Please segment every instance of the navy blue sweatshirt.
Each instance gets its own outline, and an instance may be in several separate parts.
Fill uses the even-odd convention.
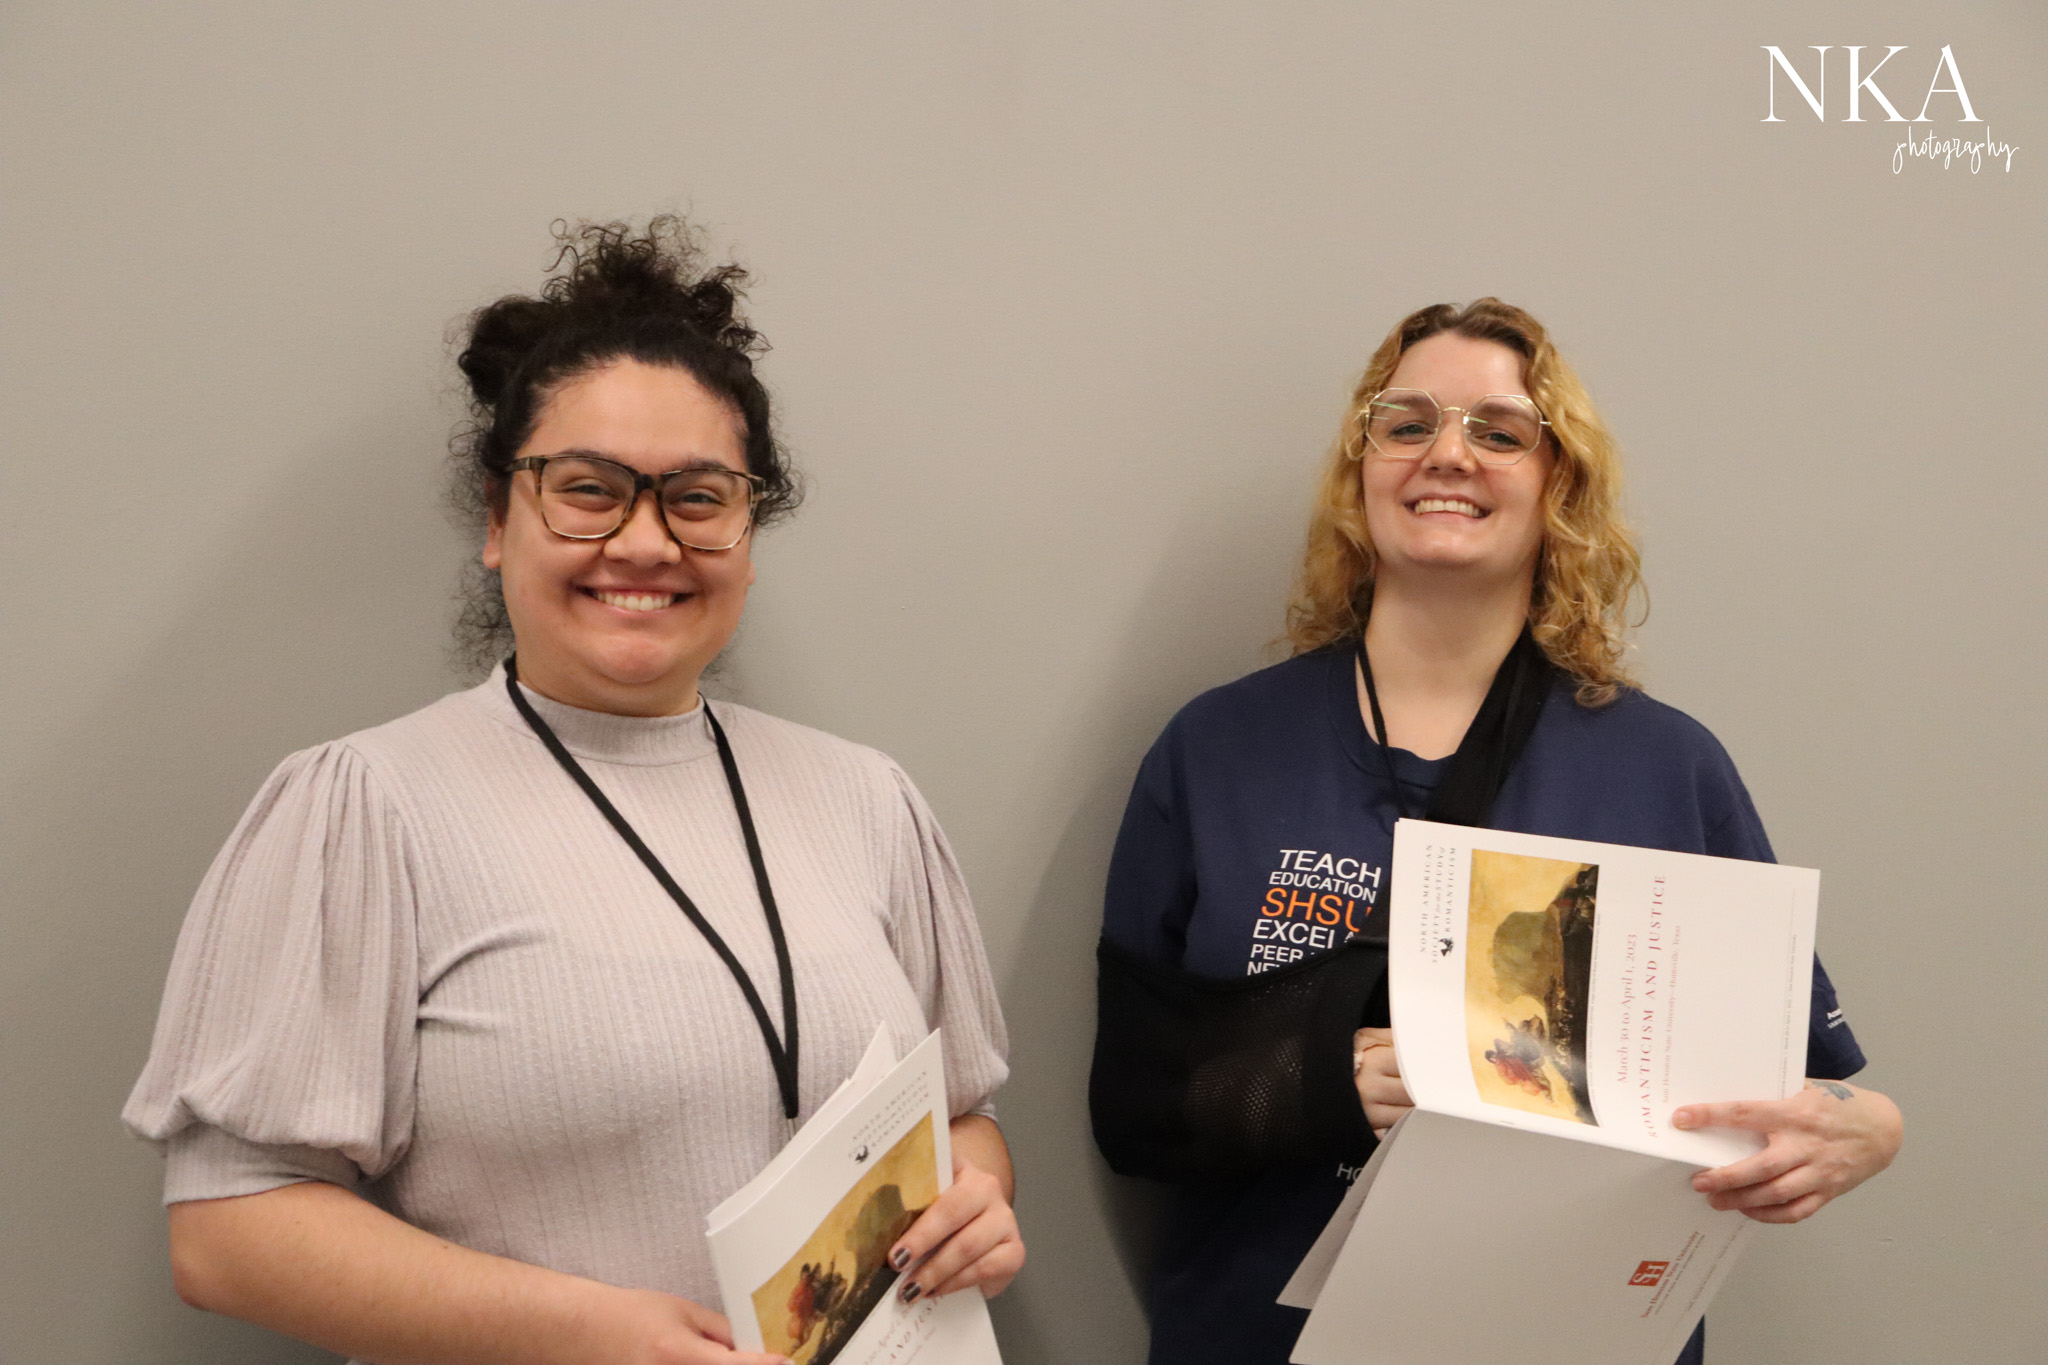
[[[1104,936],[1152,960],[1218,979],[1255,973],[1332,948],[1358,933],[1381,939],[1396,806],[1383,755],[1362,724],[1349,646],[1305,654],[1197,697],[1171,721],[1140,767],[1112,859],[1105,905]],[[1754,860],[1774,860],[1768,840],[1731,760],[1709,732],[1684,714],[1635,691],[1596,711],[1577,705],[1569,682],[1559,682],[1494,806],[1490,824],[1500,829]],[[1151,1289],[1154,1365],[1282,1365],[1307,1315],[1275,1304],[1276,1296],[1338,1204],[1354,1169],[1282,1170],[1245,1183],[1178,1190]],[[1823,969],[1815,962],[1807,1075],[1843,1079],[1865,1064]],[[1391,756],[1410,812],[1421,813],[1447,764],[1395,749]],[[1680,1364],[1700,1359],[1697,1333]]]

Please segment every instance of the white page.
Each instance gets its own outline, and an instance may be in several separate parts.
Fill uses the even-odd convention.
[[[1738,1213],[1717,1213],[1691,1188],[1686,1164],[1418,1110],[1382,1148],[1383,1161],[1290,1360],[1309,1365],[1671,1365],[1754,1225]]]
[[[1388,973],[1399,1065],[1419,1108],[1712,1166],[1756,1151],[1762,1139],[1737,1129],[1679,1132],[1668,1121],[1683,1103],[1782,1098],[1796,1092],[1804,1073],[1818,874],[1808,869],[1404,820],[1396,825]]]
[[[719,1207],[707,1230],[725,1309],[741,1350],[780,1350],[802,1365],[898,1365],[919,1360],[965,1365],[1001,1365],[985,1301],[973,1290],[905,1306],[894,1291],[900,1279],[881,1260],[908,1222],[951,1184],[951,1153],[940,1034],[936,1030],[878,1078],[870,1065],[877,1043],[851,1079],[744,1191]],[[795,1290],[807,1266],[818,1270],[816,1303],[867,1306],[864,1318],[828,1311],[799,1315]],[[799,1342],[786,1325],[801,1321],[807,1329]]]
[[[1282,1305],[1306,1310],[1313,1308],[1324,1287],[1392,1142],[1410,1115],[1404,1114],[1392,1127],[1355,1178],[1332,1217],[1275,1301]]]

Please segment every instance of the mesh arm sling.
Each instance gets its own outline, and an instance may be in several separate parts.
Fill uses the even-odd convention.
[[[1247,1178],[1281,1166],[1361,1161],[1374,1144],[1353,1082],[1352,1037],[1358,1026],[1386,1023],[1384,908],[1375,939],[1359,938],[1311,959],[1255,976],[1217,980],[1143,958],[1105,939],[1098,946],[1098,1028],[1088,1093],[1094,1137],[1110,1166],[1119,1173],[1187,1184]],[[1429,802],[1427,819],[1480,827],[1533,729],[1557,672],[1525,629],[1507,656]]]

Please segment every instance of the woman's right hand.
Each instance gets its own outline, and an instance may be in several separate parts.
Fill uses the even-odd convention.
[[[1354,1079],[1367,1121],[1376,1138],[1383,1138],[1396,1121],[1415,1106],[1400,1074],[1391,1028],[1361,1028],[1354,1033]]]

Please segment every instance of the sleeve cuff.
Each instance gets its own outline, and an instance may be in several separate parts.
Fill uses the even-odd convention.
[[[165,1146],[166,1170],[163,1202],[167,1205],[185,1201],[232,1197],[258,1193],[295,1183],[317,1180],[354,1190],[362,1177],[358,1166],[336,1150],[297,1145],[253,1143],[210,1125],[193,1124],[170,1136]]]

